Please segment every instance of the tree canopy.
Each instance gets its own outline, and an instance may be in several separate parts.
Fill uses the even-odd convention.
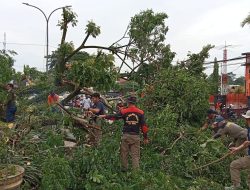
[[[66,40],[70,25],[77,28],[77,15],[71,10],[65,8],[58,25],[62,31],[61,41],[57,49],[50,56],[50,71],[39,78],[40,73],[35,69],[25,66],[24,70],[25,74],[37,79],[34,85],[26,87],[20,87],[22,92],[18,98],[17,127],[14,131],[7,128],[5,133],[0,132],[0,164],[18,164],[25,167],[24,180],[21,188],[25,190],[36,189],[57,190],[100,189],[153,189],[176,190],[185,189],[190,190],[223,189],[224,184],[230,184],[230,178],[228,172],[229,164],[234,159],[229,157],[220,164],[205,165],[224,156],[228,151],[225,140],[211,140],[211,131],[200,132],[200,128],[206,118],[206,111],[209,107],[208,100],[209,93],[216,93],[218,89],[218,64],[214,64],[213,76],[207,77],[204,71],[205,59],[209,57],[209,50],[214,46],[210,45],[204,46],[200,52],[189,52],[185,60],[172,64],[175,54],[166,42],[168,28],[166,21],[168,17],[166,13],[156,13],[151,10],[142,11],[131,18],[125,33],[122,37],[107,47],[100,45],[88,45],[88,39],[98,37],[101,33],[100,26],[90,20],[86,25],[81,44],[77,48],[74,43]],[[106,95],[110,89],[116,89],[116,81],[121,77],[128,81],[124,86],[120,87],[123,91],[130,92],[138,98],[137,106],[145,112],[146,123],[149,127],[148,136],[151,144],[142,145],[140,166],[141,170],[135,171],[129,170],[125,173],[120,171],[119,151],[122,129],[122,123],[110,124],[104,121],[102,126],[103,136],[100,145],[94,148],[89,145],[89,135],[93,126],[91,122],[93,118],[89,118],[89,112],[83,116],[82,109],[70,105],[68,109],[62,106],[59,112],[50,112],[47,105],[48,93],[53,89],[56,93],[69,94],[61,103],[65,103],[80,93],[90,92],[88,87],[93,87],[93,91]],[[0,59],[4,69],[0,71],[0,82],[7,83],[13,76],[13,57],[1,52]],[[69,135],[74,137],[75,147],[68,148],[65,141],[69,141]],[[109,113],[113,115],[117,99],[109,99],[111,107]],[[86,121],[85,125],[76,122],[76,118]],[[126,66],[127,73],[121,73],[122,66]],[[124,100],[127,96],[120,96],[118,100]],[[238,79],[232,74],[233,82]],[[53,86],[53,79],[58,83]],[[31,97],[35,92],[37,97]],[[247,188],[244,182],[242,188]],[[88,49],[94,50],[91,54]]]
[[[168,28],[165,23],[168,16],[164,13],[155,13],[151,10],[146,10],[132,17],[129,26],[128,32],[129,36],[132,46],[129,50],[129,54],[133,63],[135,66],[132,71],[138,68],[137,72],[133,76],[134,79],[141,84],[142,83],[150,83],[154,77],[154,73],[158,71],[162,68],[166,68],[170,66],[173,59],[176,53],[170,51],[170,45],[166,45],[165,41]]]

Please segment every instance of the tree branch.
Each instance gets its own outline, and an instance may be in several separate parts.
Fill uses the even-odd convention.
[[[68,26],[67,18],[64,13],[65,11],[65,9],[63,9],[63,32],[61,40],[61,45],[65,42],[67,31],[67,24]]]
[[[115,53],[120,60],[124,62],[123,63],[127,66],[132,70],[133,70],[132,67],[129,66],[122,58],[118,53]]]
[[[209,163],[194,169],[191,171],[199,170],[211,165],[215,163],[217,163],[223,160],[231,155],[231,152],[229,152],[227,153],[220,158]]]
[[[88,48],[97,49],[102,49],[111,51],[112,53],[116,53],[116,52],[119,48],[104,47],[102,46],[84,46],[86,42],[90,35],[90,33],[88,33],[81,45],[71,53],[71,54],[66,57],[64,61],[65,63],[71,59],[69,58],[71,58],[78,52],[82,49],[90,49]]]
[[[127,32],[129,29],[129,25],[128,25],[123,36],[118,40],[111,45],[112,47],[115,43],[116,44],[120,41],[125,38],[128,38],[126,36]]]
[[[184,134],[183,136],[184,132],[180,132],[179,135],[179,137],[174,141],[170,147],[161,152],[161,155],[164,155],[166,151],[171,150],[172,150],[176,143],[182,138],[183,138]]]
[[[88,131],[90,127],[91,128],[98,130],[102,130],[101,129],[95,126],[88,123],[88,121],[75,115],[71,113],[66,109],[65,110],[64,106],[58,103],[56,104],[64,111],[74,120],[82,125],[84,129]]]
[[[124,58],[123,58],[121,66],[120,65],[118,73],[120,73],[122,67],[124,63],[127,56],[128,50],[128,48],[131,46],[127,45],[125,51]],[[131,40],[131,38],[129,42],[128,44],[130,44]]]
[[[119,48],[103,47],[105,46],[90,45],[92,46],[85,46],[82,48],[87,49],[93,48],[91,49],[95,48],[96,49],[103,49],[108,50],[114,53],[114,51],[117,51],[115,50]]]
[[[86,42],[90,35],[90,33],[88,33],[80,46],[76,49],[69,55],[64,59],[64,61],[65,63],[71,59],[69,58],[71,58],[78,52],[82,49],[83,49]]]
[[[80,89],[79,85],[78,87],[76,87],[74,91],[69,94],[66,98],[61,101],[62,105],[64,105],[77,95],[79,94],[81,89]]]

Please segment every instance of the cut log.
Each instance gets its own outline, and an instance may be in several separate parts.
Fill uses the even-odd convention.
[[[93,125],[89,124],[88,120],[81,118],[80,118],[77,116],[71,113],[66,109],[59,103],[56,104],[64,111],[76,122],[80,124],[81,124],[82,127],[89,132],[89,129],[94,128],[92,129],[100,130],[101,130],[101,129]]]

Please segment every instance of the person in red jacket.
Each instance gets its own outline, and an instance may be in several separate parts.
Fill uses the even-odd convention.
[[[59,103],[59,96],[57,94],[56,95],[54,91],[51,91],[47,99],[47,102],[49,107],[52,112],[56,112],[57,110],[56,106],[55,108],[56,103]]]
[[[122,129],[123,134],[121,140],[121,144],[120,151],[121,157],[122,171],[127,171],[128,169],[128,155],[130,154],[132,158],[132,166],[134,170],[139,168],[140,152],[140,131],[142,132],[144,140],[144,144],[147,144],[149,141],[147,135],[148,130],[148,126],[146,125],[144,116],[144,112],[135,106],[136,102],[136,97],[131,96],[127,99],[128,107],[120,110],[120,112],[114,115],[101,115],[100,117],[111,120],[114,120],[123,119],[124,123],[123,130]]]
[[[51,91],[48,97],[48,98],[47,102],[49,106],[53,105],[59,102],[59,96],[53,91]]]

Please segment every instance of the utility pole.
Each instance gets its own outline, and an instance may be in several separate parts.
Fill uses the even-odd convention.
[[[247,108],[250,109],[250,52],[245,52],[247,53],[242,53],[242,55],[246,56],[245,67],[245,93],[247,97]]]
[[[228,92],[228,83],[227,66],[227,47],[233,46],[231,45],[227,45],[225,41],[225,44],[223,48],[223,62],[221,64],[221,91],[219,100],[222,101],[223,105],[227,106],[226,105],[227,103],[226,100],[226,96]]]
[[[227,73],[227,47],[232,46],[230,45],[227,46],[225,42],[225,46],[223,52],[223,60],[224,60],[222,64],[221,71],[221,95],[226,95],[227,93],[227,89],[228,87],[227,82],[228,84]]]
[[[3,48],[3,53],[7,52],[6,51],[6,33],[4,31],[4,35]]]
[[[221,95],[226,95],[228,90],[228,82],[227,67],[227,49],[228,47],[233,48],[239,45],[227,45],[225,41],[225,46],[224,44],[222,48],[220,48],[218,49],[223,49],[223,60],[224,60],[222,64],[221,62]]]
[[[60,9],[67,8],[71,7],[71,5],[69,6],[65,6],[54,9],[49,15],[50,16],[46,16],[46,15],[43,10],[42,11],[39,7],[26,3],[21,3],[27,6],[32,7],[40,11],[43,15],[46,21],[46,57],[45,55],[46,61],[46,74],[48,71],[48,59],[49,43],[49,20],[52,14],[56,11]]]

